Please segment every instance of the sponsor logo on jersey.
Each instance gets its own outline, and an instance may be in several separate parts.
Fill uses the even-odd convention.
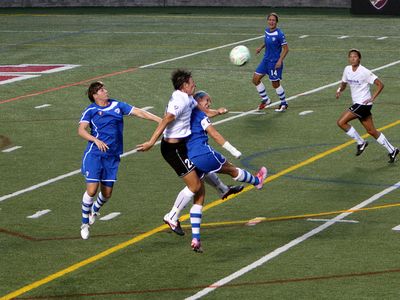
[[[387,4],[388,0],[370,0],[370,2],[375,8],[379,10],[381,9]]]

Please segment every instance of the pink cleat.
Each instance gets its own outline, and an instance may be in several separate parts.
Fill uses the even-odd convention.
[[[268,172],[266,168],[267,167],[261,167],[256,176],[259,180],[259,184],[255,186],[258,190],[262,189],[262,188],[264,184],[264,180],[266,179]]]
[[[194,251],[198,253],[203,253],[203,249],[202,249],[200,240],[196,238],[193,238],[191,242],[191,247],[193,250]]]

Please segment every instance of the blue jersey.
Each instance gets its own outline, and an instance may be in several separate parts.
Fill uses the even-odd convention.
[[[197,108],[192,110],[191,121],[191,134],[188,138],[186,143],[188,152],[189,159],[193,159],[191,158],[208,153],[214,150],[208,145],[208,137],[206,129],[211,123],[209,119],[206,114]]]
[[[129,114],[133,111],[134,107],[126,103],[117,101],[113,99],[109,99],[109,105],[105,107],[99,106],[97,104],[93,103],[85,109],[79,123],[86,122],[90,124],[91,134],[92,135],[107,144],[109,148],[106,152],[101,152],[94,142],[90,142],[89,141],[84,153],[90,153],[105,156],[112,155],[114,156],[123,154],[123,116]]]
[[[266,27],[264,40],[265,46],[264,60],[275,63],[279,60],[283,45],[287,44],[285,36],[283,32],[278,28],[272,32],[271,33],[269,28],[267,28]]]

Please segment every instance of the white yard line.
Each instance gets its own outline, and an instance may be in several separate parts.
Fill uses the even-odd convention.
[[[51,104],[44,104],[42,105],[36,106],[33,108],[38,109],[39,109],[51,106]]]
[[[299,237],[267,254],[261,258],[249,265],[216,282],[212,284],[208,287],[200,291],[194,295],[187,298],[184,300],[193,300],[198,299],[234,280],[264,264],[295,246],[303,242],[317,234],[323,231],[354,212],[346,212],[348,213],[343,213],[314,229]],[[353,207],[348,210],[352,210],[351,211],[360,209],[370,204],[384,196],[400,187],[400,182],[397,183],[374,195],[368,199]]]
[[[47,185],[66,178],[80,173],[79,169],[63,175],[53,178],[41,183],[32,186],[7,195],[0,196],[0,202],[4,201],[11,198]],[[264,37],[262,36],[257,37],[225,45],[196,52],[182,56],[158,62],[139,67],[140,68],[145,68],[180,59],[216,50],[239,44],[257,39]],[[299,97],[311,94],[336,85],[340,83],[340,80],[332,83],[292,96],[286,99],[286,101],[291,101]],[[245,112],[241,113],[231,117],[212,123],[215,125],[224,123],[247,115],[253,114],[259,109],[255,109]],[[400,63],[400,60],[393,62],[371,70],[372,72],[390,67]],[[138,151],[135,149],[124,153],[120,156],[123,157],[136,153]],[[278,101],[266,106],[269,107],[280,104],[280,101]],[[157,145],[161,142],[157,141],[155,145]]]
[[[308,218],[307,221],[320,222],[330,222],[347,223],[359,223],[359,221],[353,220],[338,220],[336,221],[328,219],[318,219]]]
[[[15,147],[8,148],[4,150],[2,150],[2,152],[7,153],[14,151],[18,149],[22,148],[22,146],[13,146]]]
[[[50,209],[46,209],[44,210],[38,211],[34,214],[29,216],[27,216],[27,218],[34,219],[35,219],[39,218],[48,213],[52,211]]]
[[[121,214],[121,212],[113,212],[111,213],[110,213],[100,218],[99,220],[106,221],[110,220],[115,218]]]

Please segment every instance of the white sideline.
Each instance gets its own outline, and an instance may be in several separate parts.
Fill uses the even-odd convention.
[[[354,212],[346,212],[348,213],[343,213],[330,220],[316,228],[299,237],[267,254],[258,260],[247,266],[216,282],[212,284],[208,287],[200,291],[194,295],[184,299],[187,300],[193,300],[198,299],[204,296],[222,286],[262,265],[266,263],[270,260],[289,250],[291,248],[301,243],[311,237],[319,233],[328,228],[337,222],[343,219]],[[400,187],[400,180],[399,182],[374,195],[368,199],[353,207],[348,210],[357,210],[366,206],[372,203],[380,198],[385,195],[391,192]]]
[[[0,197],[0,202],[4,201],[11,198],[36,189],[40,187],[45,186],[49,184],[66,178],[80,173],[79,169],[68,173],[48,180],[43,182],[18,191],[10,194],[4,195]],[[223,48],[239,44],[261,38],[262,36],[257,37],[225,45],[196,52],[175,58],[166,60],[143,66],[138,68],[145,68],[172,61],[188,57]],[[340,81],[336,81],[336,82],[319,87],[290,97],[285,100],[290,101],[302,96],[308,95],[319,91],[336,85],[340,83]],[[215,125],[224,123],[232,120],[238,118],[248,115],[252,114],[259,110],[255,109],[212,123]],[[371,70],[372,72],[387,68],[400,63],[400,60],[398,60],[393,62]],[[137,152],[134,148],[133,150],[123,153],[120,157],[124,157]],[[270,107],[275,105],[280,104],[280,100],[267,106]],[[157,141],[155,145],[157,145],[161,142]]]

